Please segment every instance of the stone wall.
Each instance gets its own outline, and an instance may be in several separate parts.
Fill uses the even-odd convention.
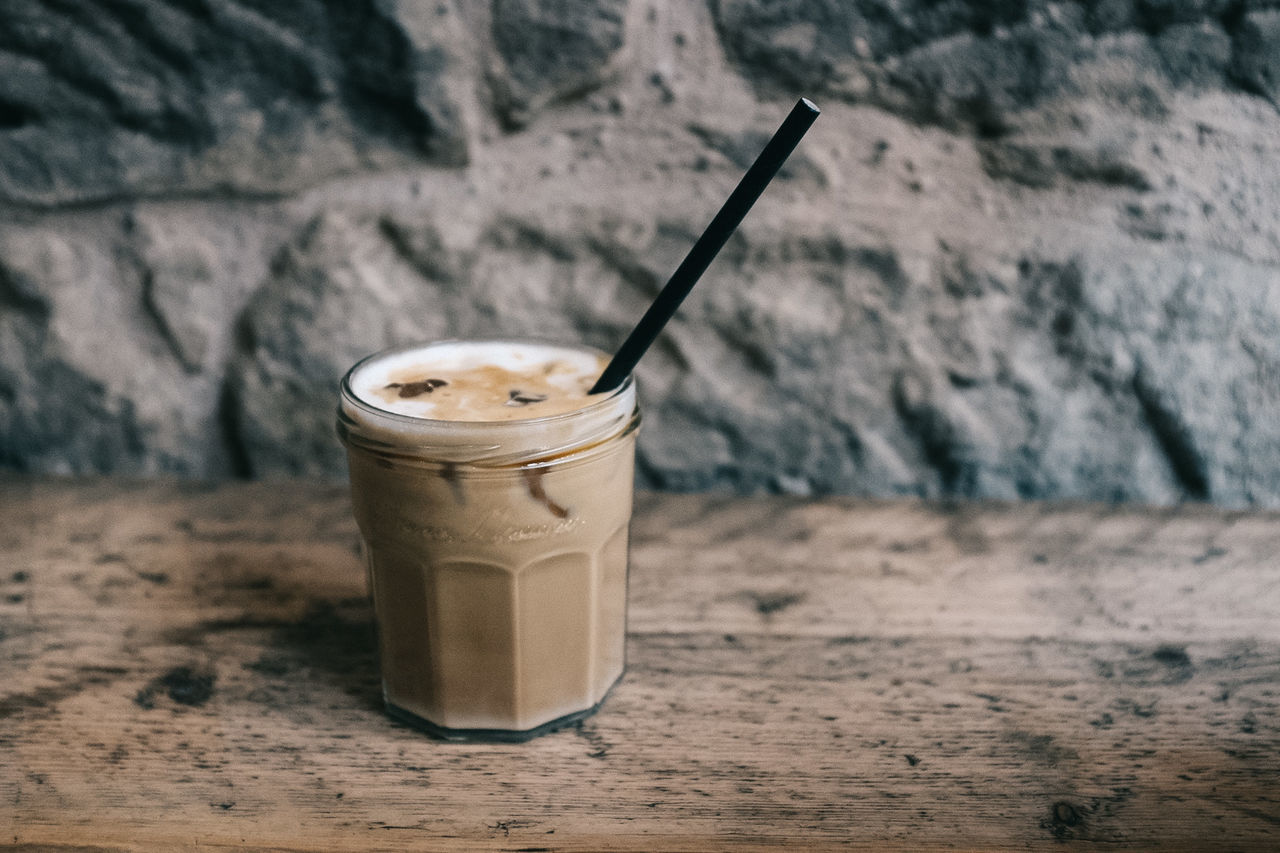
[[[1280,2],[1259,0],[1090,0],[1083,2],[808,0],[8,0],[0,6],[0,466],[16,471],[199,475],[341,474],[344,463],[332,429],[336,378],[356,357],[394,343],[444,336],[531,334],[615,348],[798,96],[815,99],[825,113],[639,369],[646,414],[639,461],[644,485],[673,489],[1091,499],[1280,506]]]

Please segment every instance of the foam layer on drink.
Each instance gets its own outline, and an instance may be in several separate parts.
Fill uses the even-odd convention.
[[[608,361],[592,351],[529,343],[497,342],[450,342],[397,352],[370,362],[355,372],[351,384],[357,396],[382,410],[418,418],[484,422],[531,419],[582,409],[588,402],[588,390],[602,372]]]
[[[432,459],[505,464],[568,451],[576,445],[607,436],[624,427],[635,406],[635,390],[630,381],[609,394],[587,394],[607,363],[607,355],[591,348],[516,341],[466,341],[427,344],[390,351],[358,363],[343,381],[343,426],[357,440],[424,450]]]

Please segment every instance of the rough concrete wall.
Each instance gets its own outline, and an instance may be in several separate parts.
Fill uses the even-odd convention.
[[[440,336],[539,335],[615,348],[799,94],[815,98],[825,114],[639,369],[646,414],[639,457],[642,483],[663,488],[1097,499],[1280,506],[1280,1],[888,2],[881,0],[237,0],[9,0],[0,6],[0,465],[14,470],[194,475],[340,474],[344,463],[332,432],[335,380],[355,358],[390,344]]]

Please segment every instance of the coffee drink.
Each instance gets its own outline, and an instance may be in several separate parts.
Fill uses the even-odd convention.
[[[523,740],[593,712],[623,672],[628,541],[638,409],[632,380],[608,394],[587,394],[608,359],[588,348],[516,341],[438,342],[374,355],[356,365],[343,380],[338,427],[348,451],[354,512],[361,532],[378,629],[385,703],[390,714],[443,737]]]

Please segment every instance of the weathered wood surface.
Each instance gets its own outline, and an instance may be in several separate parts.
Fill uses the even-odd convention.
[[[433,741],[388,719],[379,710],[370,618],[344,489],[297,482],[218,486],[10,480],[0,496],[0,850],[283,849],[671,850],[770,847],[1030,849],[1062,845],[1116,849],[1280,849],[1280,517],[1274,514],[1029,505],[1006,506],[641,496],[634,531],[628,675],[598,717],[526,745],[456,745]]]

